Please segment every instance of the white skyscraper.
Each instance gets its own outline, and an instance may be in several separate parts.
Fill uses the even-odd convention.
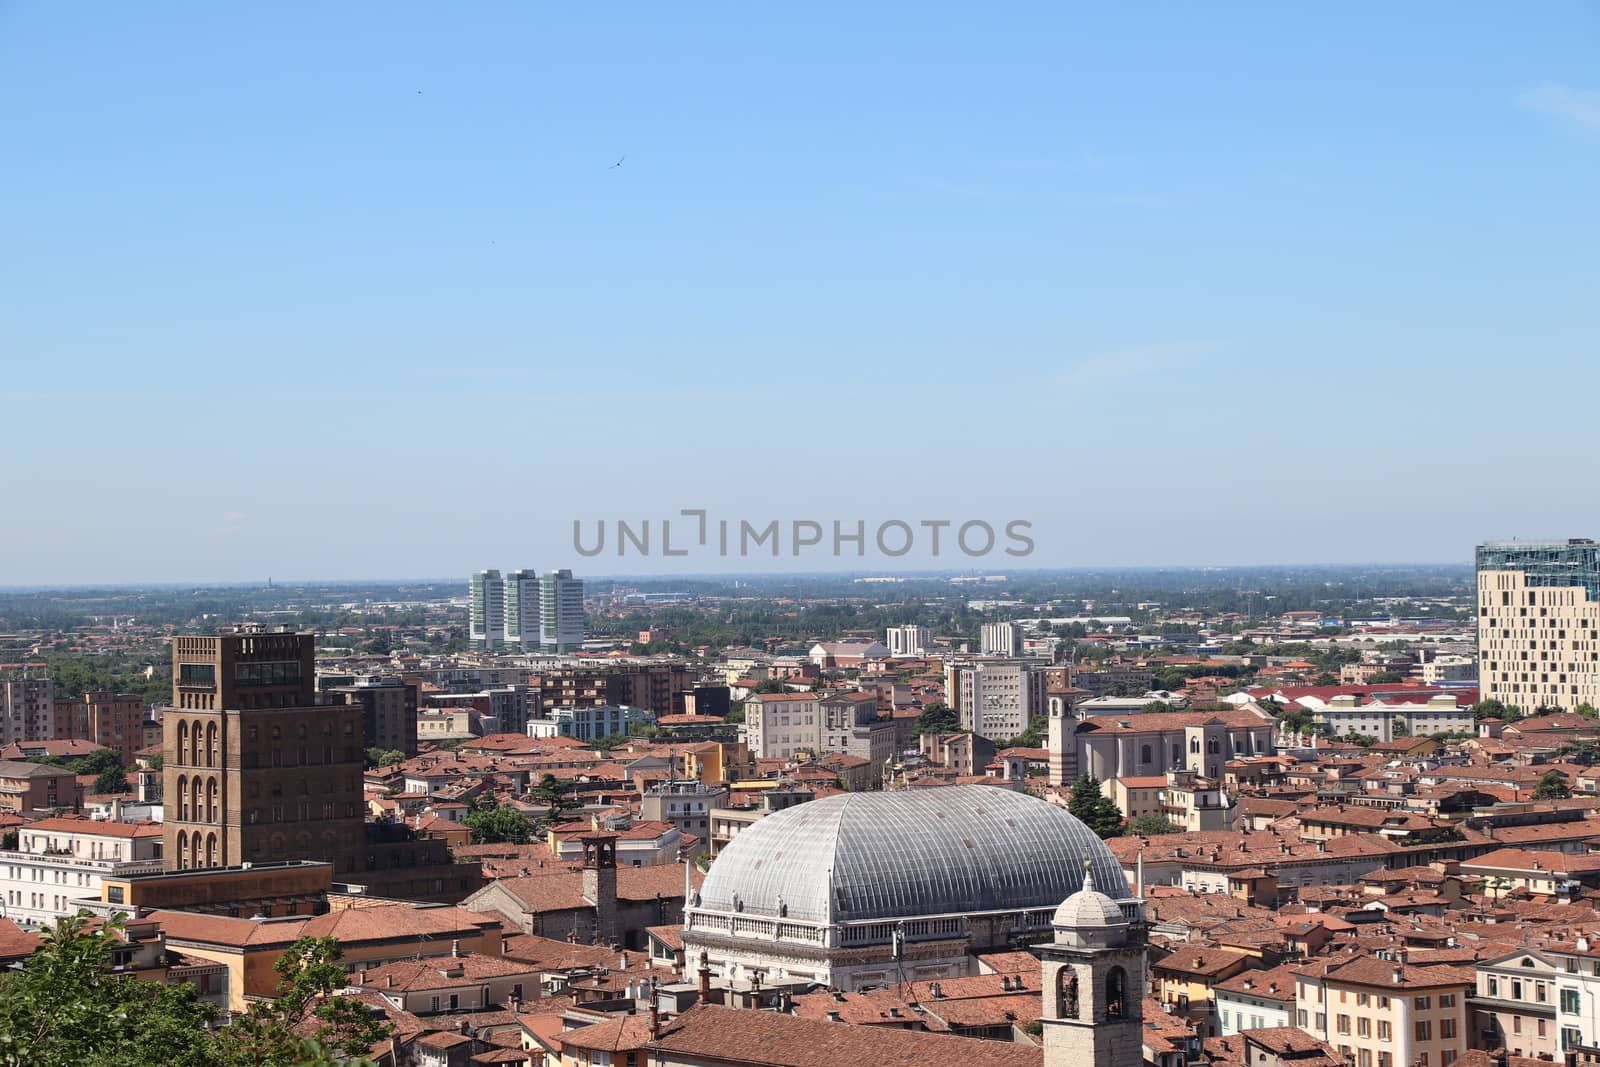
[[[916,657],[925,655],[932,642],[931,632],[929,628],[912,624],[888,628],[886,644],[892,656]]]
[[[548,572],[540,578],[539,587],[541,628],[540,643],[543,652],[564,652],[581,650],[584,638],[583,581],[573,577],[571,570],[562,569]]]
[[[506,624],[505,599],[505,583],[498,570],[490,569],[474,573],[470,579],[469,641],[473,648],[488,649],[500,647],[504,644]]]
[[[983,624],[980,633],[980,654],[1011,657],[1020,656],[1022,649],[1022,629],[1020,625],[1009,622]]]
[[[505,578],[505,611],[504,634],[506,645],[513,650],[538,651],[541,645],[540,578],[536,571],[526,569],[510,571]]]

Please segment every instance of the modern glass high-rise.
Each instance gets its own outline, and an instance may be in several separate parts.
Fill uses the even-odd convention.
[[[1570,709],[1580,704],[1600,705],[1600,546],[1590,539],[1576,538],[1563,541],[1493,541],[1477,546],[1479,699],[1495,699],[1530,712],[1542,707]]]
[[[540,578],[541,650],[547,652],[565,652],[581,650],[584,641],[583,581],[573,577],[571,570],[561,569],[548,572]]]
[[[535,570],[519,569],[507,573],[504,580],[505,598],[505,617],[504,634],[506,645],[513,649],[538,650],[541,642],[540,578]]]
[[[490,569],[474,573],[470,578],[469,641],[473,648],[483,649],[499,647],[504,645],[506,622],[505,583],[498,570]]]

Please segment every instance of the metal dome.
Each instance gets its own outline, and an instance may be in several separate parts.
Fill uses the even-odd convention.
[[[810,923],[837,923],[938,914],[1055,908],[1082,887],[1086,861],[1097,885],[1114,896],[1130,896],[1121,866],[1098,836],[1065,810],[1033,796],[988,786],[973,785],[884,792],[848,793],[802,804],[767,816],[744,830],[718,855],[700,890],[699,910],[787,918]]]

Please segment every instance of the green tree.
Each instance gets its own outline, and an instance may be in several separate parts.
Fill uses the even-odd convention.
[[[524,844],[531,840],[535,831],[534,823],[522,812],[512,808],[500,807],[491,801],[488,805],[476,808],[463,818],[463,823],[471,832],[471,839],[473,844],[503,843]]]
[[[345,969],[338,963],[343,953],[334,937],[302,937],[289,947],[273,966],[280,979],[275,999],[257,1003],[218,1033],[215,1063],[221,1067],[285,1067],[338,1062],[365,1055],[372,1046],[387,1039],[394,1028],[358,1001],[332,993],[347,984]],[[340,1053],[336,1060],[326,1053]]]
[[[1402,683],[1404,680],[1402,676],[1394,672],[1385,671],[1376,673],[1369,678],[1369,684],[1395,684]]]
[[[1086,774],[1077,779],[1071,789],[1067,810],[1086,825],[1102,839],[1119,836],[1123,833],[1122,813],[1113,801],[1102,793],[1099,780]]]
[[[120,770],[122,766],[120,756],[117,752],[107,749],[101,749],[69,762],[75,774],[86,775],[100,775],[112,770]]]
[[[1170,712],[1173,710],[1171,705],[1163,701],[1157,700],[1153,700],[1145,703],[1138,709],[1142,713],[1159,713]]]
[[[103,772],[99,774],[92,791],[98,794],[118,794],[128,791],[128,783],[123,769],[119,766]]]
[[[379,767],[386,767],[403,762],[406,758],[405,752],[398,750],[385,750],[380,753],[377,761]]]
[[[1534,799],[1542,800],[1549,799],[1565,799],[1570,797],[1571,793],[1564,777],[1559,771],[1552,770],[1543,774],[1537,784],[1533,794]]]
[[[1333,675],[1325,671],[1316,676],[1312,684],[1319,687],[1335,686],[1338,685],[1338,679]]]
[[[119,915],[99,930],[89,930],[83,917],[64,918],[44,935],[41,947],[18,971],[0,975],[0,1064],[4,1067],[75,1067],[89,1063],[101,1067],[139,1067],[157,1062],[165,1067],[207,1067],[214,1062],[211,1037],[205,1026],[215,1017],[214,1007],[198,1001],[195,987],[186,983],[172,985],[111,972],[111,954],[123,922]]]
[[[1594,706],[1584,702],[1577,705],[1572,709],[1574,713],[1589,719],[1594,719],[1600,716],[1600,714]]]
[[[1507,705],[1497,699],[1490,698],[1482,701],[1473,706],[1473,712],[1475,719],[1497,718],[1505,722],[1513,722],[1522,717],[1520,710],[1514,706]]]
[[[542,776],[539,784],[529,791],[529,799],[546,807],[546,812],[538,821],[538,825],[541,829],[561,820],[565,814],[582,806],[571,794],[572,782],[556,778],[553,774],[547,773]]]
[[[1173,822],[1166,816],[1158,812],[1149,812],[1132,818],[1128,823],[1128,831],[1139,836],[1148,836],[1181,832],[1182,828]]]
[[[918,717],[916,732],[918,736],[928,733],[946,733],[958,731],[961,726],[957,714],[943,703],[935,701],[926,704]]]

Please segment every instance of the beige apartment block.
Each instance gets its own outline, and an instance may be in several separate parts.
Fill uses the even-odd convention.
[[[1585,585],[1553,586],[1529,585],[1530,572],[1519,570],[1479,569],[1478,576],[1478,639],[1480,663],[1480,699],[1493,699],[1531,711],[1538,707],[1570,709],[1580,704],[1600,705],[1600,602],[1591,597]]]

